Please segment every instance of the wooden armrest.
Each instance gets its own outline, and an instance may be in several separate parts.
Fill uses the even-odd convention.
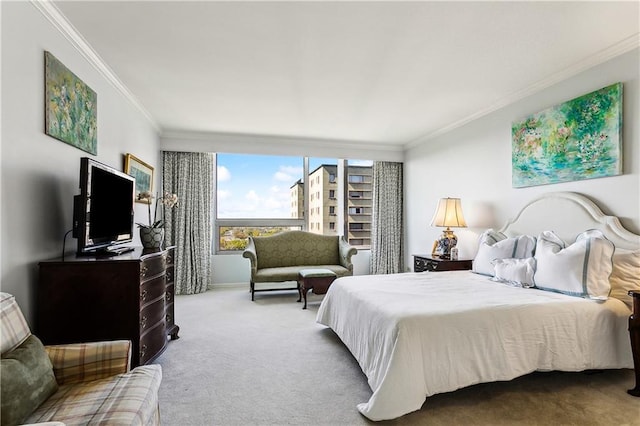
[[[130,368],[131,352],[131,342],[127,340],[44,346],[53,365],[54,374],[59,385],[73,383],[90,381],[128,372]]]

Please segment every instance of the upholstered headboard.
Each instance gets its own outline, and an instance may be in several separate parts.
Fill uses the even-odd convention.
[[[524,206],[515,218],[507,222],[500,231],[508,236],[523,235],[523,234],[536,236],[543,231],[553,231],[566,242],[573,242],[578,234],[586,230],[595,229],[602,231],[607,238],[614,243],[616,247],[628,249],[640,249],[640,235],[635,234],[624,228],[617,217],[605,215],[596,204],[584,195],[572,192],[552,192],[537,197]]]

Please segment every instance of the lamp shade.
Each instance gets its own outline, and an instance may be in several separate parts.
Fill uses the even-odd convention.
[[[461,208],[461,200],[458,198],[443,198],[440,199],[435,213],[431,222],[431,226],[444,227],[467,227]]]

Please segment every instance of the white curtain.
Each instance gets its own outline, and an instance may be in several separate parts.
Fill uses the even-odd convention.
[[[177,208],[165,209],[165,240],[167,246],[176,245],[175,268],[175,294],[194,294],[206,291],[211,280],[212,215],[212,203],[214,187],[214,170],[215,162],[214,155],[209,153],[163,152],[163,185],[164,191],[177,194],[179,200]]]
[[[375,161],[373,167],[373,203],[370,274],[387,274],[403,272],[404,259],[403,248],[403,163]]]

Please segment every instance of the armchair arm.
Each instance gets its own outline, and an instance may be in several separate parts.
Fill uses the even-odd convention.
[[[127,340],[46,346],[45,348],[53,365],[54,374],[59,385],[90,381],[108,377],[118,374],[125,373],[130,370],[131,350],[131,342]]]
[[[353,265],[351,259],[353,255],[357,254],[357,249],[351,245],[342,238],[338,238],[339,244],[340,264],[344,267],[348,269],[349,271],[353,272]]]
[[[257,254],[254,241],[252,237],[249,237],[247,245],[243,253],[243,257],[250,259],[251,271],[251,276],[252,282],[254,277],[257,272]]]

